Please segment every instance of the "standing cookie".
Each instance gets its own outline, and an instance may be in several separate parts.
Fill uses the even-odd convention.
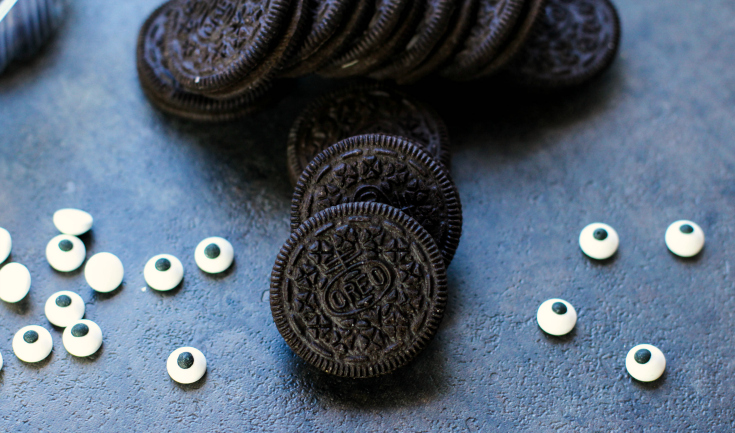
[[[417,221],[431,234],[445,259],[446,266],[450,264],[459,243],[462,225],[462,216],[459,195],[455,186],[444,168],[418,147],[403,139],[381,135],[362,135],[343,140],[317,155],[303,172],[296,186],[292,202],[291,215],[291,227],[293,232],[305,220],[323,210],[340,204],[358,202],[375,202],[387,204],[399,209]]]
[[[330,146],[343,139],[360,134],[377,133],[403,137],[422,146],[432,157],[449,167],[450,158],[448,136],[446,127],[434,110],[403,93],[382,85],[365,85],[336,91],[321,97],[305,109],[299,116],[290,131],[287,152],[290,179],[294,185],[303,170],[316,155]]]
[[[523,10],[524,0],[479,0],[479,6],[476,16],[476,20],[462,46],[452,60],[442,71],[442,75],[454,79],[468,79],[492,61],[498,53],[500,48],[509,37],[514,29],[515,25]]]
[[[278,330],[295,353],[314,366],[330,374],[357,378],[370,377],[388,373],[406,364],[420,352],[434,335],[443,316],[447,298],[445,265],[439,250],[430,235],[417,222],[395,208],[378,203],[354,203],[330,208],[305,221],[291,236],[282,248],[272,272],[270,297],[272,314]]]
[[[548,0],[531,36],[509,68],[518,79],[529,84],[547,87],[557,87],[581,84],[601,74],[612,64],[618,50],[621,32],[619,18],[614,6],[609,0]]]

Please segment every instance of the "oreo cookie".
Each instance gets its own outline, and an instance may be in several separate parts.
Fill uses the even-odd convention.
[[[262,66],[264,59],[280,41],[296,3],[289,0],[272,0],[264,2],[257,0],[182,0],[171,2],[172,13],[165,32],[164,45],[172,75],[187,89],[193,92],[210,94],[219,93],[236,93],[231,89],[243,87],[242,82],[247,79],[249,73]]]
[[[450,162],[449,143],[446,127],[434,110],[403,93],[378,83],[347,88],[330,93],[320,98],[307,107],[299,116],[292,127],[288,139],[287,154],[290,179],[294,185],[304,169],[318,153],[341,140],[355,135],[377,133],[403,137],[422,146],[428,154],[448,167]]]
[[[429,233],[414,220],[395,208],[379,203],[354,203],[329,208],[308,219],[294,231],[281,249],[272,272],[270,294],[271,311],[278,330],[294,352],[314,367],[333,375],[354,378],[366,378],[389,373],[409,363],[434,337],[443,316],[447,300],[446,273],[443,258]]]
[[[357,75],[357,69],[364,69],[360,63],[366,59],[368,55],[378,50],[387,43],[391,43],[391,38],[395,29],[399,27],[404,9],[416,7],[416,3],[420,3],[420,0],[375,0],[375,6],[374,13],[367,26],[362,33],[352,40],[345,53],[341,54],[328,65],[319,70],[320,75],[328,77],[345,77]]]
[[[480,71],[498,55],[499,50],[512,34],[515,25],[523,10],[524,3],[535,0],[479,0],[479,4],[475,22],[460,49],[454,56],[449,64],[442,69],[441,75],[454,79],[468,79]]]
[[[304,33],[303,41],[287,64],[283,69],[282,75],[299,76],[312,71],[304,67],[303,61],[316,52],[338,31],[342,22],[348,15],[352,11],[354,2],[353,0],[307,0],[306,2],[308,13],[310,19],[308,28]]]
[[[479,4],[479,0],[459,0],[459,5],[456,6],[448,29],[429,55],[424,59],[422,63],[412,70],[404,74],[395,77],[396,82],[400,84],[406,84],[413,83],[430,74],[434,73],[447,63],[456,53],[461,44],[467,37],[475,21],[474,18]]]
[[[447,30],[452,16],[456,8],[456,0],[426,0],[423,15],[412,37],[402,49],[377,70],[371,73],[370,77],[377,79],[399,78],[413,70],[417,66],[428,56]]]
[[[469,79],[476,79],[489,76],[498,72],[512,62],[518,54],[530,36],[537,20],[541,15],[547,0],[525,0],[524,9],[513,33],[513,37],[500,49],[498,55],[487,65],[479,72]]]
[[[510,72],[518,79],[528,84],[546,87],[561,87],[582,84],[598,76],[611,65],[617,53],[621,34],[619,17],[613,4],[608,0],[548,0],[531,36],[509,68]]]
[[[186,91],[172,75],[168,66],[168,59],[165,55],[163,46],[166,24],[172,14],[171,3],[166,3],[151,14],[142,27],[137,41],[136,60],[138,73],[143,90],[153,104],[163,111],[192,120],[203,121],[225,121],[249,114],[264,106],[270,96],[267,92],[271,83],[265,82],[257,89],[230,99],[219,100]]]
[[[445,260],[446,266],[450,264],[460,240],[462,225],[462,212],[458,191],[445,169],[417,146],[401,138],[378,135],[363,135],[346,139],[330,147],[315,157],[302,173],[295,188],[291,208],[291,230],[295,231],[302,222],[319,212],[333,206],[356,202],[379,202],[398,208],[423,226],[434,239]]]

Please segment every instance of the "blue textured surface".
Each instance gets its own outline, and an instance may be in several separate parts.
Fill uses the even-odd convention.
[[[360,382],[334,378],[313,370],[290,352],[273,325],[267,300],[268,278],[278,249],[287,236],[291,188],[286,175],[285,148],[287,130],[298,112],[315,96],[340,84],[313,78],[301,80],[291,94],[276,107],[240,122],[215,127],[184,122],[157,113],[143,97],[135,74],[134,47],[139,26],[156,5],[142,0],[111,2],[77,0],[61,33],[34,61],[0,76],[0,225],[13,233],[13,259],[29,266],[33,279],[30,296],[19,305],[0,304],[0,351],[6,363],[0,375],[0,431],[353,431],[697,431],[735,430],[735,258],[735,3],[728,1],[618,1],[624,32],[622,50],[613,70],[592,86],[570,93],[544,96],[521,94],[489,85],[430,83],[412,89],[443,113],[455,144],[453,173],[464,203],[464,235],[449,273],[449,309],[437,337],[415,362],[391,376]],[[105,335],[102,351],[91,360],[77,360],[64,351],[59,330],[52,329],[54,354],[39,366],[24,365],[12,354],[11,338],[22,326],[36,323],[51,329],[43,314],[43,303],[52,292],[69,289],[79,292],[88,304],[86,317],[99,323]],[[97,218],[92,234],[84,237],[90,255],[104,250],[118,254],[126,268],[125,287],[109,295],[93,294],[80,272],[59,275],[45,263],[44,246],[56,233],[50,218],[56,209],[69,206],[84,208]],[[168,295],[143,290],[142,266],[157,253],[177,254],[186,269],[184,287]],[[583,226],[598,219],[615,227],[622,238],[619,254],[608,263],[593,263],[580,253],[576,237]],[[544,299],[559,296],[574,304],[580,317],[574,334],[560,339],[544,336],[535,323],[535,310]],[[205,381],[193,386],[176,386],[165,373],[165,360],[171,350],[191,344],[207,354],[209,368]],[[669,223],[684,217],[699,222],[708,237],[704,252],[694,260],[678,260],[667,251],[662,238]],[[649,386],[634,382],[623,369],[626,352],[638,343],[653,343],[667,355],[665,377]],[[195,265],[192,252],[201,238],[226,236],[237,250],[233,270],[220,277],[205,276]]]

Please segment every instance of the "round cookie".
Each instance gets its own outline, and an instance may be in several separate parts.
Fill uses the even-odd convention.
[[[427,230],[434,239],[444,258],[446,266],[450,264],[459,243],[462,226],[462,211],[458,191],[442,165],[438,164],[425,152],[410,142],[400,138],[381,135],[362,135],[343,140],[317,155],[303,172],[295,188],[291,208],[291,230],[295,230],[306,220],[319,212],[336,205],[358,202],[374,202],[387,204],[401,210]]]
[[[364,31],[353,39],[344,53],[324,67],[319,70],[320,75],[332,78],[354,76],[358,65],[364,58],[374,51],[379,49],[388,42],[394,31],[400,25],[403,11],[407,7],[411,8],[415,7],[416,0],[375,0],[375,7],[373,15]]]
[[[446,127],[436,112],[426,105],[415,100],[406,94],[384,85],[372,84],[351,87],[333,92],[323,96],[312,103],[301,113],[290,130],[287,148],[287,156],[290,180],[294,185],[304,169],[317,154],[343,139],[361,134],[376,133],[403,137],[421,146],[436,160],[442,162],[447,169],[450,163],[449,141]]]
[[[305,30],[303,41],[289,61],[287,66],[283,67],[282,75],[294,77],[304,75],[312,72],[303,61],[316,52],[338,31],[343,20],[351,11],[354,5],[354,0],[306,0],[306,6],[311,17],[309,28]]]
[[[353,9],[348,12],[348,18],[341,23],[339,28],[333,36],[308,57],[299,61],[294,67],[283,72],[281,76],[286,77],[293,78],[316,71],[328,64],[349,48],[350,43],[366,28],[372,15],[374,4],[374,0],[353,0],[355,4]]]
[[[446,77],[454,79],[467,79],[480,70],[494,59],[505,42],[511,35],[516,23],[524,8],[524,0],[479,0],[478,8],[475,21],[468,35],[450,62],[442,69],[441,74]]]
[[[514,60],[530,36],[534,28],[537,21],[542,13],[547,0],[524,0],[523,7],[520,16],[516,21],[515,27],[511,32],[511,36],[506,43],[497,50],[497,54],[492,61],[488,64],[480,71],[471,76],[462,77],[461,79],[477,79],[495,74]]]
[[[479,5],[479,0],[461,0],[459,5],[456,6],[450,23],[446,32],[433,50],[421,64],[401,76],[394,77],[398,84],[410,84],[415,82],[426,76],[435,72],[443,66],[456,54],[457,50],[467,37],[475,21],[476,12]]]
[[[185,88],[196,93],[213,93],[237,86],[250,73],[258,67],[279,40],[291,11],[292,2],[288,0],[221,0],[215,1],[183,0],[166,3],[171,13],[164,32],[163,45],[173,77]]]
[[[395,208],[378,203],[354,203],[330,208],[309,219],[292,233],[279,253],[272,273],[270,295],[271,309],[277,328],[293,351],[310,364],[330,374],[355,378],[371,377],[388,373],[408,363],[425,347],[436,332],[444,313],[447,296],[444,260],[431,236],[417,222]]]
[[[267,101],[270,83],[264,83],[256,89],[229,99],[216,99],[203,95],[193,93],[183,88],[179,82],[172,76],[168,64],[168,59],[164,54],[164,39],[166,24],[173,13],[169,3],[165,3],[150,15],[142,27],[138,39],[136,64],[142,88],[144,92],[155,106],[164,112],[196,121],[225,121],[244,116],[260,109]]]
[[[85,267],[84,274],[86,280],[90,287],[97,292],[106,293],[111,292],[118,288],[122,283],[124,276],[124,266],[118,257],[110,253],[104,252],[96,254],[89,259]]]
[[[509,67],[509,71],[519,80],[528,84],[546,87],[561,87],[581,84],[596,77],[609,68],[617,54],[621,33],[619,17],[613,4],[608,0],[589,0],[579,1],[557,0],[547,0],[543,11],[534,27],[532,34]]]
[[[456,0],[427,0],[423,15],[410,40],[406,46],[377,70],[369,74],[373,78],[378,79],[399,78],[411,71],[417,66],[429,55],[446,31],[456,8]]]

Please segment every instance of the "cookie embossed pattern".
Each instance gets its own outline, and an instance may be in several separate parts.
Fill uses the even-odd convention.
[[[406,364],[420,352],[434,335],[443,316],[447,298],[445,265],[439,250],[429,233],[414,220],[398,210],[387,205],[372,203],[352,203],[327,209],[307,220],[294,231],[281,250],[272,273],[270,298],[273,317],[278,329],[290,347],[307,362],[324,371],[339,376],[362,378],[386,374]]]

